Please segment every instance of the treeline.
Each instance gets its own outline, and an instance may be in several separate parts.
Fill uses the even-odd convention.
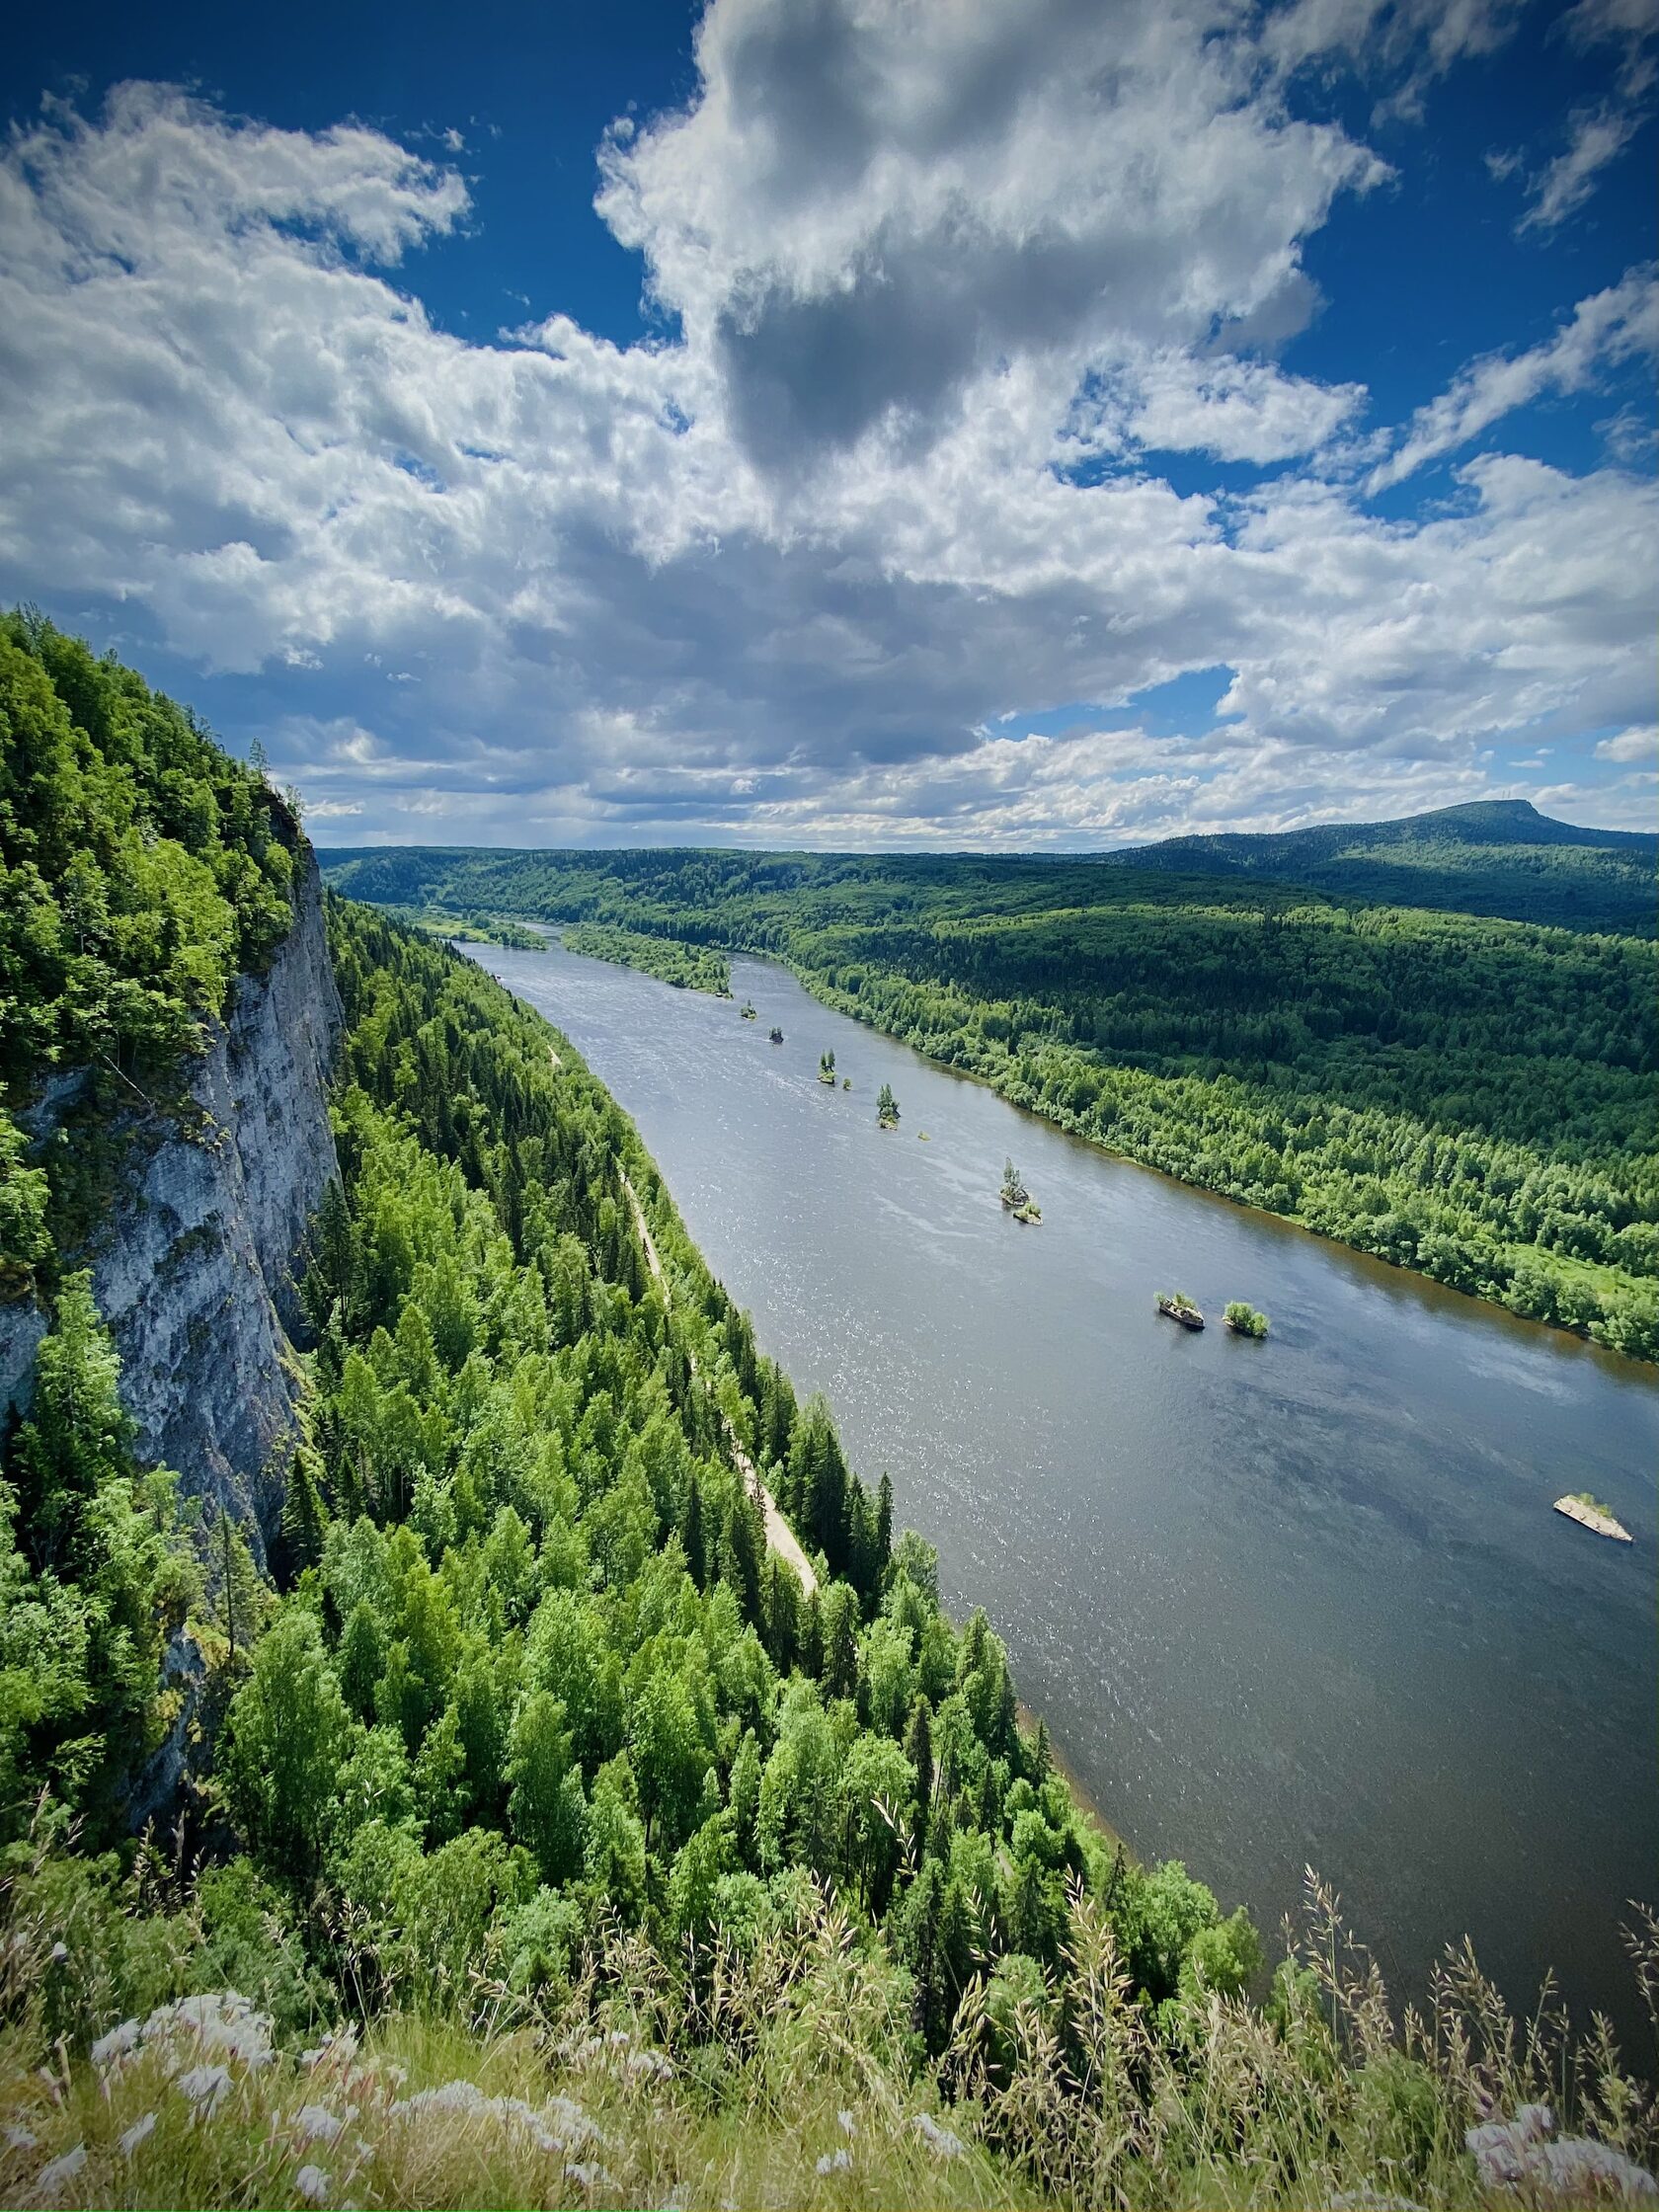
[[[1432,911],[1352,905],[1279,886],[1070,863],[650,852],[610,854],[373,853],[339,864],[339,874],[375,899],[404,883],[477,886],[510,910],[548,916],[629,914],[634,927],[782,957],[821,998],[992,1083],[1006,1097],[1123,1154],[1636,1357],[1659,1358],[1659,967],[1651,941]]]
[[[725,955],[706,946],[601,923],[578,923],[563,929],[562,940],[572,952],[633,968],[677,988],[730,996],[730,968]]]

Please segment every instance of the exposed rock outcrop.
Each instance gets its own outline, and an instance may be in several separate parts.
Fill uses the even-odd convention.
[[[139,1455],[177,1469],[183,1492],[224,1505],[244,1523],[259,1555],[279,1521],[287,1442],[296,1425],[297,1376],[290,1335],[300,1322],[292,1267],[309,1217],[338,1168],[327,1106],[327,1085],[343,1019],[328,955],[317,863],[304,846],[294,923],[264,976],[242,978],[227,1016],[189,1072],[189,1099],[182,1110],[133,1115],[120,1133],[127,1148],[111,1214],[87,1251],[97,1301],[122,1362],[121,1394],[136,1424]],[[0,1365],[18,1371],[8,1395],[24,1400],[40,1318],[28,1304],[11,1309]],[[25,1119],[38,1137],[61,1120],[71,1100],[61,1083]]]

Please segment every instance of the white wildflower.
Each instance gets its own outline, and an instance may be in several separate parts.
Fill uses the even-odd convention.
[[[1494,2119],[1467,2130],[1464,2139],[1484,2187],[1522,2193],[1539,2200],[1580,2201],[1586,2198],[1627,2204],[1659,2203],[1659,2184],[1651,2174],[1609,2146],[1587,2138],[1562,2138],[1551,2142],[1553,2115],[1547,2104],[1536,2103],[1521,2106],[1510,2120]]]
[[[300,2169],[295,2177],[295,2187],[298,2194],[309,2204],[321,2206],[327,2203],[330,2195],[330,2176],[317,2166],[308,2164]]]
[[[301,2063],[310,2071],[323,2064],[349,2064],[357,2055],[358,2039],[356,2029],[348,2025],[325,2033],[318,2045],[304,2050],[301,2055]]]
[[[9,2148],[19,2151],[31,2150],[37,2147],[38,2137],[25,2126],[15,2124],[5,2127],[5,2140]]]
[[[61,1940],[56,1940],[52,1946],[49,1957],[51,1963],[61,1963],[69,1956],[67,1945]]]
[[[1541,2163],[1550,2184],[1566,2201],[1603,2200],[1627,2204],[1652,2204],[1659,2201],[1659,2183],[1653,2174],[1608,2145],[1586,2138],[1563,2138],[1542,2148]]]
[[[647,2077],[665,2081],[671,2079],[673,2070],[667,2057],[658,2050],[642,2050],[632,2053],[626,2063],[626,2072],[635,2079]]]
[[[178,2076],[174,2086],[191,2103],[198,2117],[211,2118],[231,2089],[231,2078],[227,2068],[218,2064],[200,2064]]]
[[[475,2112],[487,2101],[475,2083],[465,2079],[456,2079],[436,2087],[417,2092],[391,2104],[390,2115],[395,2118],[404,2118],[430,2111]]]
[[[592,2190],[596,2187],[617,2188],[618,2184],[615,2178],[603,2166],[593,2162],[566,2164],[565,2178],[572,2180],[585,2189]]]
[[[293,2124],[295,2131],[306,2141],[332,2142],[346,2124],[346,2120],[322,2104],[307,2104],[295,2114]]]
[[[850,2138],[855,2138],[858,2132],[856,2118],[851,2110],[842,2107],[837,2114],[838,2126]]]
[[[183,2043],[193,2044],[203,2058],[231,2059],[250,2069],[267,2065],[274,2056],[271,2019],[237,1992],[227,1991],[190,1996],[153,2011],[142,2028],[143,2042],[167,2047]]]
[[[930,2114],[923,2112],[915,2115],[911,2123],[913,2129],[923,2137],[935,2154],[942,2158],[953,2158],[964,2154],[967,2146],[954,2131],[938,2123]]]
[[[543,2107],[543,2117],[568,2139],[579,2143],[590,2139],[602,2145],[603,2139],[600,2130],[580,2105],[562,2094],[554,2094]]]
[[[136,2047],[142,2032],[137,2018],[127,2018],[94,2041],[89,2055],[96,2068],[105,2069]]]
[[[617,2028],[610,2031],[606,2039],[611,2046],[616,2047],[624,2046],[631,2040],[630,2031],[621,2028]]]
[[[123,2157],[130,2158],[136,2150],[155,2130],[157,2114],[151,2110],[121,2133],[118,2139],[118,2147]]]
[[[87,2154],[83,2144],[50,2162],[42,2169],[36,2182],[36,2193],[46,2200],[54,2199],[62,2187],[80,2173],[87,2161]]]
[[[851,2172],[852,2163],[851,2155],[844,2146],[818,2158],[815,2171],[819,2176],[828,2176],[834,2173]]]

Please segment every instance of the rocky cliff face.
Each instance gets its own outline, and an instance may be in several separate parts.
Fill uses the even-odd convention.
[[[297,1375],[289,1334],[298,1321],[292,1267],[309,1216],[338,1170],[325,1093],[343,1020],[326,947],[319,873],[307,847],[292,928],[264,977],[241,979],[233,1007],[191,1071],[190,1103],[185,1112],[135,1116],[122,1133],[128,1149],[111,1216],[87,1254],[97,1300],[122,1361],[122,1396],[137,1425],[140,1455],[178,1470],[183,1491],[230,1508],[259,1553],[279,1520],[289,1446],[296,1428]],[[22,1402],[42,1323],[31,1307],[0,1309],[0,1390]],[[72,1077],[28,1118],[38,1135],[65,1112]]]

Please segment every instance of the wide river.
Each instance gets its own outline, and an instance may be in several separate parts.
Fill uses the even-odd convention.
[[[562,1028],[634,1118],[703,1253],[801,1390],[826,1392],[855,1464],[893,1477],[897,1514],[939,1546],[942,1592],[959,1616],[982,1603],[1010,1648],[1020,1688],[1106,1817],[1142,1856],[1176,1856],[1273,1936],[1310,1865],[1332,1884],[1396,1993],[1419,1993],[1443,1944],[1468,1932],[1487,1970],[1523,2000],[1550,1964],[1575,2007],[1601,2004],[1627,2029],[1637,2015],[1618,1930],[1626,1898],[1659,1902],[1655,1589],[1659,1386],[1652,1373],[1098,1151],[816,1002],[781,968],[735,960],[732,986],[760,1015],[553,947],[543,954],[477,948],[491,971]],[[1584,1487],[1611,1504],[1635,1542],[1602,1540],[1550,1511],[1555,1496]],[[1010,1153],[1044,1209],[1040,1227],[1012,1222],[995,1195]],[[1185,1289],[1213,1319],[1191,1335],[1154,1314],[1158,1289]],[[1235,1339],[1218,1323],[1235,1296],[1270,1312],[1266,1343]],[[899,1133],[877,1131],[874,1097],[885,1079],[903,1107]],[[852,1093],[815,1080],[827,1047]]]

